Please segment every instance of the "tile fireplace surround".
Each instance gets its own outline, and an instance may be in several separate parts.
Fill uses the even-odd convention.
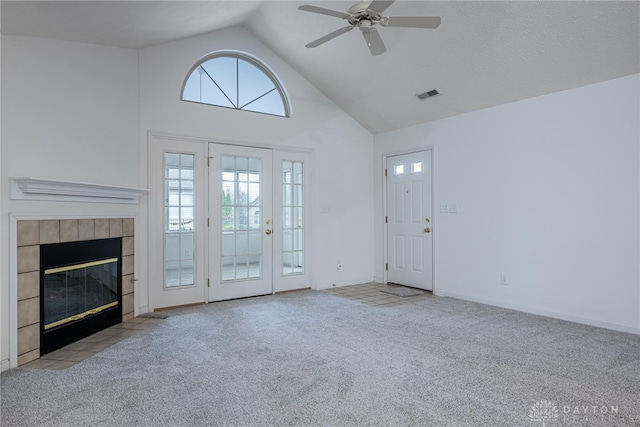
[[[23,365],[40,357],[40,244],[84,241],[122,237],[122,267],[123,321],[133,319],[134,313],[134,218],[117,218],[115,219],[74,219],[52,220],[17,220],[17,317],[17,326],[18,366]]]

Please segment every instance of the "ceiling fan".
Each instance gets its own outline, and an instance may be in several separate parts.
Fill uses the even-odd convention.
[[[343,27],[307,44],[306,48],[314,48],[340,35],[348,32],[357,27],[361,30],[372,55],[377,56],[387,51],[375,25],[379,24],[384,27],[403,27],[433,29],[437,28],[441,22],[441,17],[423,16],[383,16],[382,14],[395,0],[384,1],[380,0],[365,0],[350,7],[346,13],[310,5],[301,5],[299,10],[337,17],[348,21],[350,25]]]

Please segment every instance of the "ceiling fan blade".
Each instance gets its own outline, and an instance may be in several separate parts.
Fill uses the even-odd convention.
[[[351,26],[347,26],[339,29],[328,34],[316,40],[311,42],[306,45],[307,48],[314,48],[340,35],[352,30],[355,27]]]
[[[441,23],[441,17],[415,16],[397,16],[395,17],[389,17],[384,20],[381,25],[389,27],[405,27],[418,28],[433,29],[438,27]]]
[[[301,5],[298,9],[300,10],[326,15],[337,17],[342,19],[346,19],[351,16],[343,12],[337,11],[332,10],[311,5]]]
[[[375,12],[381,13],[385,11],[389,6],[395,2],[395,0],[375,0],[370,3],[370,4],[367,9],[368,9]]]
[[[383,42],[381,37],[378,32],[376,28],[368,28],[362,30],[363,35],[372,55],[375,56],[382,54],[386,51],[386,47]]]

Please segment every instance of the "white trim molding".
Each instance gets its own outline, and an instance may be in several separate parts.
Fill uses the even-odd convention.
[[[11,184],[11,199],[18,200],[38,200],[61,201],[72,201],[106,203],[118,203],[137,204],[140,198],[151,190],[146,189],[79,182],[56,180],[31,177],[20,177],[18,178],[10,178]]]

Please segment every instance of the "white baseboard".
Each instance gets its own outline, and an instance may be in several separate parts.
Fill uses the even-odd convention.
[[[640,335],[640,327],[635,327],[600,321],[592,319],[568,315],[561,313],[510,304],[507,304],[466,295],[445,291],[435,291],[436,296],[444,296],[499,307],[518,311],[577,323],[608,329]]]
[[[0,372],[4,372],[10,369],[10,363],[9,359],[5,359],[1,361],[0,362]]]

